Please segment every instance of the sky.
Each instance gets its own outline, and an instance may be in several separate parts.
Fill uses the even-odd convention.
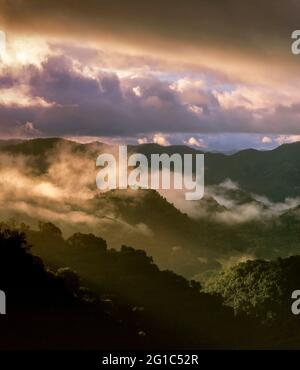
[[[300,56],[291,53],[292,32],[300,28],[300,2],[296,0],[222,0],[148,1],[84,0],[0,0],[0,29],[6,37],[5,48],[0,48],[0,139],[60,136],[83,142],[97,140],[115,143],[157,143],[161,145],[182,144],[203,150],[231,151],[246,148],[270,149],[282,144],[300,140]]]

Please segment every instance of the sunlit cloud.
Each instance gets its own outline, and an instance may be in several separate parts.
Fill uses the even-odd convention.
[[[300,141],[300,135],[280,135],[275,139],[278,144],[281,145],[287,143],[292,143]]]
[[[170,144],[167,138],[167,137],[162,134],[158,134],[160,133],[156,134],[155,134],[153,138],[153,142],[160,145],[165,146]]]
[[[272,138],[268,137],[269,136],[264,136],[261,140],[262,143],[265,144],[269,144],[273,142]]]
[[[31,95],[26,86],[18,86],[20,87],[4,88],[0,89],[0,105],[4,106],[13,107],[11,106],[20,107],[40,107],[49,108],[55,104],[48,102],[41,97],[35,96],[31,96]]]
[[[37,37],[30,35],[18,36],[8,33],[10,34],[6,34],[6,48],[4,56],[2,62],[2,68],[6,66],[19,66],[31,64],[38,66],[40,66],[41,62],[46,58],[49,53],[49,45],[46,40],[39,37]]]
[[[204,140],[200,138],[191,137],[186,141],[183,142],[187,145],[193,146],[191,147],[202,148],[206,148],[207,146],[204,142]]]

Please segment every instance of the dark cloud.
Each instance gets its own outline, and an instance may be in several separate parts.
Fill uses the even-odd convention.
[[[178,1],[166,0],[162,1],[114,0],[0,0],[0,12],[3,22],[8,29],[65,37],[69,37],[81,44],[86,40],[115,41],[129,45],[138,46],[144,50],[155,48],[164,52],[170,50],[175,58],[189,52],[189,48],[202,49],[203,47],[220,51],[227,50],[235,56],[242,53],[251,58],[281,58],[294,64],[296,59],[291,56],[290,49],[290,37],[293,30],[299,28],[300,3],[296,0],[254,0],[250,1],[230,0],[192,0]]]
[[[0,87],[1,89],[5,88],[9,88],[14,86],[17,82],[17,79],[12,76],[8,74],[9,75],[6,75],[0,76]]]
[[[99,82],[93,79],[84,77],[78,73],[73,73],[71,59],[61,56],[57,57],[52,57],[42,64],[42,68],[41,70],[37,68],[31,72],[29,83],[31,95],[41,97],[50,102],[56,102],[62,105],[84,104],[88,102],[91,98],[96,99],[99,97]]]
[[[264,36],[264,39],[273,39],[279,36],[284,37],[286,32],[289,32],[299,25],[299,15],[300,6],[298,0],[268,0],[262,1],[256,0],[244,2],[236,0],[194,0],[176,1],[168,0],[151,2],[147,1],[129,0],[125,2],[121,0],[27,0],[1,0],[1,12],[3,17],[8,23],[17,28],[27,28],[32,29],[37,24],[41,27],[41,31],[45,31],[54,33],[67,30],[80,32],[84,31],[99,32],[110,29],[111,33],[117,32],[121,38],[120,31],[126,36],[132,33],[139,37],[149,32],[162,38],[167,37],[188,41],[200,41],[210,39],[230,38],[233,43],[245,46],[254,46],[257,42],[253,36]],[[142,31],[142,35],[137,34],[137,31]]]
[[[28,87],[27,93],[33,98],[40,98],[52,105],[46,108],[36,107],[2,106],[0,113],[2,129],[7,121],[11,127],[18,122],[33,122],[37,128],[46,134],[62,135],[66,134],[89,135],[131,135],[155,130],[170,131],[182,130],[181,123],[185,122],[186,129],[193,130],[197,129],[198,120],[181,105],[175,93],[168,88],[166,83],[155,80],[147,80],[143,89],[144,98],[138,98],[132,91],[130,85],[121,87],[120,80],[115,74],[99,72],[98,79],[84,76],[73,70],[71,60],[61,55],[60,57],[51,57],[42,64],[42,68],[35,68],[31,66],[22,69],[22,73],[26,76]],[[140,78],[137,83],[143,83]]]
[[[33,123],[35,131],[44,135],[101,136],[139,136],[158,132],[167,134],[188,133],[250,132],[255,133],[300,133],[300,128],[298,123],[299,103],[286,106],[282,105],[275,105],[276,109],[270,110],[266,108],[248,109],[249,100],[242,96],[241,103],[224,108],[213,92],[185,80],[173,83],[150,76],[133,76],[120,78],[116,74],[100,71],[94,76],[85,75],[75,68],[70,57],[63,55],[56,55],[47,57],[40,67],[24,66],[18,71],[5,69],[0,78],[4,85],[19,90],[20,85],[25,86],[26,96],[32,104],[1,104],[0,109],[0,127],[3,133],[12,132],[20,132],[20,127],[28,122]],[[46,104],[40,105],[40,100]]]

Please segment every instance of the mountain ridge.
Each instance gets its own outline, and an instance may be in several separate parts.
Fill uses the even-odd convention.
[[[243,150],[232,155],[228,155],[217,153],[203,152],[183,145],[167,146],[162,146],[155,144],[128,145],[128,153],[138,153],[145,154],[149,159],[151,154],[160,154],[165,153],[171,155],[178,152],[180,155],[189,154],[205,154],[205,181],[206,185],[217,185],[229,179],[236,183],[244,190],[251,193],[255,193],[267,197],[273,201],[283,201],[288,197],[296,197],[300,196],[300,142],[284,144],[275,149],[268,151],[261,151],[253,149]],[[55,151],[60,145],[65,147],[72,151],[88,156],[89,159],[95,160],[97,155],[107,149],[113,148],[113,146],[99,142],[85,143],[85,144],[60,138],[43,138],[39,139],[34,139],[15,144],[0,146],[0,152],[8,154],[33,156],[38,159],[37,165],[44,171],[47,169],[47,155],[49,151]]]

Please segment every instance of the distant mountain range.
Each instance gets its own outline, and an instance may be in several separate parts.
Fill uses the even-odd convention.
[[[267,151],[260,151],[252,149],[244,150],[231,155],[227,155],[219,153],[205,153],[205,185],[215,185],[229,179],[237,183],[245,191],[265,196],[274,201],[283,201],[288,197],[295,197],[300,196],[300,142],[289,144],[285,144],[273,150]],[[38,165],[42,171],[46,168],[45,154],[54,149],[59,144],[63,144],[80,153],[88,153],[94,161],[96,156],[106,148],[110,147],[105,144],[97,142],[86,144],[82,144],[57,138],[48,138],[46,139],[36,139],[24,141],[0,141],[0,152],[28,155],[36,157]],[[129,146],[129,151],[134,152],[142,153],[146,155],[166,153],[170,154],[177,153],[182,154],[204,153],[186,146],[177,145],[171,146],[161,146],[157,144],[142,144],[144,145]]]
[[[202,277],[225,266],[228,260],[231,264],[243,258],[264,258],[271,259],[300,253],[300,235],[297,231],[299,224],[299,200],[278,204],[287,198],[300,197],[300,143],[284,145],[272,151],[245,150],[231,155],[205,153],[206,194],[202,200],[195,202],[185,202],[184,208],[177,204],[178,194],[166,199],[155,191],[139,190],[115,190],[97,195],[94,173],[81,171],[90,175],[91,184],[84,186],[92,189],[91,196],[82,201],[80,197],[81,185],[74,190],[74,186],[82,167],[91,162],[91,171],[97,170],[94,164],[97,155],[114,150],[111,146],[98,142],[84,144],[57,138],[50,138],[15,142],[1,142],[0,151],[3,155],[3,163],[8,158],[26,157],[30,160],[15,165],[21,167],[14,170],[26,171],[22,176],[21,193],[13,194],[14,179],[10,182],[0,178],[0,182],[6,189],[7,198],[0,200],[0,219],[5,220],[11,218],[28,223],[34,227],[39,220],[55,222],[67,236],[75,232],[91,232],[106,239],[111,247],[118,248],[124,243],[147,251],[162,268],[170,269],[187,277]],[[202,153],[186,146],[172,146],[166,147],[155,144],[128,146],[131,153],[142,153],[146,155],[166,153],[171,154],[176,153],[183,154]],[[72,175],[77,170],[69,188],[64,188],[64,182],[70,180],[65,166],[53,170],[53,161],[66,162],[66,166],[71,164],[69,153],[76,154],[75,161],[84,159],[83,164],[70,169]],[[67,193],[62,200],[53,196],[45,197],[36,191],[57,191]],[[22,187],[31,183],[36,185],[32,192],[30,187],[23,193]],[[56,184],[55,180],[56,176],[63,178],[63,183]],[[51,166],[51,177],[48,171]]]

